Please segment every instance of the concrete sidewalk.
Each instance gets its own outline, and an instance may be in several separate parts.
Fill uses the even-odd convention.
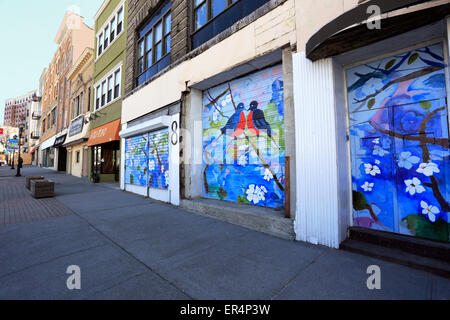
[[[22,176],[42,175],[55,181],[56,200],[70,213],[59,216],[45,216],[0,226],[0,299],[237,299],[450,299],[450,280],[420,271],[359,255],[298,242],[290,242],[206,217],[190,213],[106,186],[92,184],[84,180],[40,168],[26,167],[22,169]],[[69,291],[66,286],[68,275],[65,270],[71,265],[78,265],[81,269],[81,290]],[[371,265],[381,266],[381,290],[368,290],[366,269]],[[16,178],[10,167],[0,167],[0,190],[21,182],[24,188],[25,178]],[[10,199],[0,198],[0,214],[4,214],[11,204]],[[10,193],[0,192],[3,197],[11,197]],[[31,195],[23,193],[23,201]],[[18,215],[21,209],[15,209]]]

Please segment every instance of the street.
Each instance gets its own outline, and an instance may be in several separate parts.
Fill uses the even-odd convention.
[[[299,242],[291,242],[253,231],[204,216],[185,212],[174,207],[121,191],[114,185],[95,184],[65,174],[25,165],[21,178],[14,177],[15,171],[3,166],[0,170],[0,299],[180,299],[184,300],[197,299],[243,300],[300,299],[450,299],[450,280],[424,272],[360,255]],[[55,198],[36,200],[25,187],[25,176],[42,175],[55,182]],[[372,265],[381,267],[381,290],[369,290],[367,286],[367,268]],[[66,271],[69,266],[79,266],[81,273],[81,290],[69,290],[66,284],[69,276]]]

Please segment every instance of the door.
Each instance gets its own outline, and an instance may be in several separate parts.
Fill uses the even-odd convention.
[[[443,241],[449,241],[449,231],[448,214],[450,210],[449,200],[450,182],[449,161],[449,139],[445,64],[442,44],[438,43],[352,68],[346,71],[351,144],[353,195],[353,225]]]
[[[202,115],[203,129],[203,164],[202,177],[203,197],[205,198],[279,209],[283,209],[285,205],[285,157],[284,96],[283,73],[281,64],[207,90],[203,94],[203,111]]]

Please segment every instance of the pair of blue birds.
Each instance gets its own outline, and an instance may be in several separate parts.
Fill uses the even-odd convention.
[[[253,100],[250,104],[249,114],[246,118],[245,113],[245,105],[241,102],[237,107],[236,112],[232,115],[225,126],[221,129],[222,135],[226,135],[232,131],[234,133],[230,136],[234,138],[242,135],[246,128],[246,125],[251,132],[257,135],[264,131],[270,139],[272,136],[272,130],[270,124],[266,121],[264,112],[258,108],[258,102]]]

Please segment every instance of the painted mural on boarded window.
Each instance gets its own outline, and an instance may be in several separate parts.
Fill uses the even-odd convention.
[[[169,185],[169,134],[167,129],[160,130],[160,131],[149,133],[149,160],[148,164],[149,172],[149,188],[168,189]]]
[[[125,184],[161,189],[168,189],[169,185],[169,146],[168,129],[158,131],[125,139],[126,140],[125,175]]]
[[[283,208],[285,199],[285,155],[283,81],[282,66],[275,66],[239,79],[205,91],[203,100],[203,197],[208,198],[275,208]]]
[[[449,194],[450,190],[448,118],[446,100],[445,66],[442,44],[436,44],[349,69],[347,74],[352,158],[354,225],[444,241],[449,241]]]
[[[146,134],[128,138],[126,140],[125,145],[126,149],[125,154],[125,184],[147,187],[148,178],[148,145],[147,141],[149,136]]]

